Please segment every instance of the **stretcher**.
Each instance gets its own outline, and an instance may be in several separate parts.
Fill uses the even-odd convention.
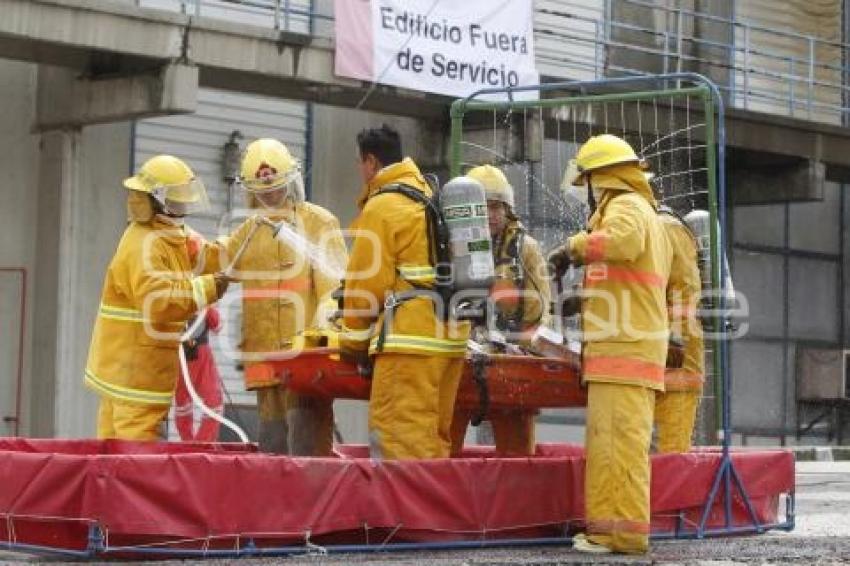
[[[482,358],[489,397],[489,407],[525,409],[531,410],[553,407],[577,407],[586,405],[586,389],[581,385],[579,360],[577,355],[569,359],[495,354],[488,354]],[[283,382],[286,387],[301,394],[321,397],[365,400],[369,398],[370,388],[369,378],[361,373],[356,365],[347,361],[340,360],[335,349],[327,348],[304,349],[293,358],[268,360],[283,377]],[[480,401],[480,392],[474,377],[475,370],[472,360],[468,358],[458,391],[456,405],[465,408],[476,408]]]

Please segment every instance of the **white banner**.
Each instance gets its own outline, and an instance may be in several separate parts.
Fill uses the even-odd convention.
[[[533,39],[533,9],[531,0],[373,0],[369,2],[371,29],[364,30],[366,3],[358,0],[336,0],[337,63],[336,68],[338,74],[406,88],[458,97],[465,97],[481,89],[514,87],[537,84],[540,79],[535,67]],[[515,94],[516,99],[537,98],[537,91]]]

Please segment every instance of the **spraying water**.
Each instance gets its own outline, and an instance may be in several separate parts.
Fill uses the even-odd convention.
[[[282,221],[273,225],[276,233],[275,237],[281,242],[286,244],[308,261],[312,267],[331,279],[343,280],[345,272],[345,266],[341,258],[329,253],[324,249],[309,241],[286,222]]]
[[[563,243],[567,236],[572,234],[584,227],[586,219],[586,212],[578,202],[572,202],[561,193],[560,188],[552,188],[540,177],[526,167],[524,163],[508,159],[506,155],[497,150],[475,142],[461,141],[462,145],[479,152],[491,161],[498,163],[504,163],[503,167],[505,171],[516,170],[522,171],[523,182],[522,186],[532,189],[535,196],[541,200],[540,208],[543,214],[544,225],[539,227],[539,222],[526,222],[545,250],[550,250]],[[476,162],[465,162],[461,165],[472,167],[480,164]],[[520,215],[528,217],[528,213]]]

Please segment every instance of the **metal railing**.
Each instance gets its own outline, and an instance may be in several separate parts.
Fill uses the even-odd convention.
[[[605,0],[596,16],[588,16],[588,2],[565,0],[548,0],[545,7],[537,9],[538,19],[535,29],[538,59],[548,69],[563,67],[565,72],[555,78],[572,78],[570,71],[580,70],[596,79],[620,74],[633,75],[690,71],[698,71],[713,78],[732,106],[844,125],[848,119],[850,96],[846,76],[850,71],[845,61],[850,45],[788,30],[768,27],[681,8],[663,6],[643,0]],[[676,23],[650,28],[612,18],[615,6],[642,9],[653,15],[660,14]],[[569,56],[575,50],[546,48],[550,38],[556,38],[560,46],[573,44],[601,54],[591,60]],[[707,25],[724,28],[729,41],[719,41],[687,32],[686,28],[701,28]],[[625,41],[617,38],[626,34],[639,40]],[[631,61],[631,65],[616,64],[618,59]],[[712,52],[711,56],[697,55],[704,51]]]
[[[784,29],[778,29],[678,7],[663,6],[646,0],[541,0],[535,3],[535,36],[537,63],[543,75],[554,80],[587,80],[626,75],[640,76],[661,73],[695,71],[711,77],[718,85],[730,106],[842,125],[850,123],[850,90],[847,81],[850,69],[845,61],[850,45]],[[333,3],[329,0],[133,0],[140,6],[174,10],[199,17],[216,18],[327,38],[333,38]],[[643,10],[655,20],[662,16],[665,24],[648,27],[614,18],[614,8]],[[706,27],[720,28],[726,37],[723,42],[688,30]],[[627,34],[630,40],[620,39]]]
[[[316,22],[332,22],[333,16],[329,14],[324,14],[314,8],[314,0],[133,0],[137,6],[175,11],[196,17],[222,19],[238,23],[253,25],[283,31],[316,35]],[[329,36],[326,29],[322,35]]]

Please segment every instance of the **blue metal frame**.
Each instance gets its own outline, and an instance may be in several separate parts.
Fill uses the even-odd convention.
[[[660,75],[616,78],[588,81],[573,81],[521,87],[482,89],[455,103],[461,111],[470,102],[483,95],[496,94],[507,95],[509,104],[514,102],[514,93],[531,91],[540,92],[568,89],[584,91],[597,87],[655,84],[665,87],[672,81],[678,83],[685,81],[704,86],[709,91],[717,113],[716,133],[717,155],[717,208],[719,228],[714,259],[719,267],[720,311],[726,313],[726,294],[727,266],[722,259],[726,244],[727,223],[725,106],[720,90],[716,84],[705,76],[695,73],[671,73]],[[731,526],[731,508],[733,485],[743,500],[751,519],[753,532],[760,533],[767,529],[768,525],[760,525],[745,487],[730,456],[731,436],[731,382],[729,352],[725,320],[719,325],[720,375],[723,386],[721,419],[722,437],[722,458],[703,509],[701,520],[693,535],[696,539],[709,536],[716,531],[706,528],[709,513],[717,497],[722,482],[723,487],[725,528],[716,532],[729,534],[740,529]],[[792,513],[785,521],[769,528],[794,529],[793,503],[794,492],[789,495]],[[690,536],[677,530],[676,539]]]
[[[257,547],[252,539],[247,539],[243,547],[230,549],[192,549],[170,548],[166,545],[158,546],[106,546],[100,525],[94,524],[89,527],[88,543],[85,550],[65,550],[47,546],[15,543],[1,543],[0,548],[37,555],[78,559],[89,559],[129,554],[150,557],[155,559],[228,558],[297,556],[316,554],[342,554],[455,550],[463,550],[552,546],[571,546],[573,538],[568,536],[525,539],[501,539],[377,544],[345,544],[324,546],[313,544],[270,547]],[[788,522],[763,525],[759,529],[752,527],[729,527],[722,529],[708,529],[701,533],[682,530],[679,525],[673,533],[655,533],[651,535],[651,540],[691,540],[732,535],[741,535],[761,533],[770,529],[793,529],[793,496],[786,502],[786,515],[792,518],[790,526]]]
[[[88,547],[83,551],[61,550],[51,547],[13,543],[0,544],[0,548],[47,556],[60,556],[84,559],[120,554],[145,555],[160,558],[231,558],[254,557],[289,556],[319,554],[348,554],[359,553],[424,551],[543,546],[569,546],[573,543],[570,537],[468,541],[455,541],[408,543],[330,545],[326,546],[314,545],[291,545],[276,547],[258,547],[249,538],[244,547],[231,549],[172,549],[165,547],[124,546],[120,547],[106,547],[90,538]]]

